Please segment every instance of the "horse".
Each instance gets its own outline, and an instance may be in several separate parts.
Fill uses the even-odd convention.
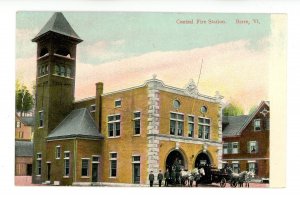
[[[246,185],[244,186],[249,188],[249,184],[252,179],[252,177],[253,179],[255,175],[252,171],[248,171],[245,177],[245,182],[244,180],[245,184]]]
[[[182,170],[181,169],[180,175],[181,179],[180,177],[181,183],[181,184],[185,186],[187,184],[188,184],[190,179],[191,173],[190,171]]]
[[[234,173],[232,169],[229,166],[227,169],[230,176],[231,177],[230,182],[230,183],[232,187],[236,187],[237,184],[239,184],[239,187],[243,187],[243,183],[246,183],[246,187],[249,187],[249,184],[251,180],[254,176],[254,173],[251,171],[243,171],[240,173]]]

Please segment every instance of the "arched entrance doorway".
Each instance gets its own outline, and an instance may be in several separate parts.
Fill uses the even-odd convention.
[[[202,165],[206,165],[206,164],[210,165],[211,163],[210,157],[208,156],[209,155],[203,152],[201,152],[201,154],[200,152],[196,158],[194,167],[197,167],[198,168]]]
[[[166,167],[165,167],[170,173],[172,170],[172,168],[185,169],[186,162],[185,161],[183,154],[178,150],[175,150],[171,151],[167,157],[166,162]]]

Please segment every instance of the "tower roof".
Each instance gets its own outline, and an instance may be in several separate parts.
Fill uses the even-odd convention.
[[[61,12],[56,12],[49,20],[45,25],[35,37],[35,38],[31,40],[34,42],[36,42],[40,37],[49,32],[52,32],[64,35],[72,38],[80,42],[82,41],[82,40],[73,29],[69,23]]]
[[[98,139],[102,139],[103,137],[99,132],[94,121],[89,112],[86,108],[81,108],[83,109],[77,109],[72,111],[55,129],[49,134],[47,139],[49,140],[54,139],[60,139],[78,137],[87,138]]]

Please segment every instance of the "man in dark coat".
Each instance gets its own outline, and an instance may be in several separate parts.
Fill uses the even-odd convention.
[[[162,183],[163,177],[163,173],[162,175],[161,171],[160,169],[157,177],[157,178],[159,182],[159,186],[160,188]]]
[[[167,168],[166,171],[164,175],[165,181],[165,186],[168,186],[170,177],[170,174]]]
[[[149,175],[150,187],[153,187],[154,177],[153,171],[151,171]]]

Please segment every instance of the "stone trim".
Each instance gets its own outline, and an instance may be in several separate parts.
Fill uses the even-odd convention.
[[[187,85],[183,88],[179,88],[167,85],[164,84],[163,81],[156,79],[156,76],[149,80],[147,80],[141,85],[135,86],[128,88],[118,90],[102,94],[101,96],[106,96],[114,94],[132,90],[145,87],[150,85],[154,83],[156,86],[156,90],[160,91],[159,90],[177,94],[180,95],[186,96],[210,102],[217,103],[219,102],[217,95],[213,97],[199,93],[195,86],[193,85],[193,81],[190,81],[188,85]],[[95,96],[92,97],[84,98],[80,100],[73,102],[76,103],[93,99],[95,99]],[[224,97],[220,96],[218,96],[222,99]]]
[[[237,160],[241,161],[242,160],[269,160],[269,158],[238,158],[224,159],[223,157],[223,160],[229,160],[230,161]]]
[[[211,146],[215,146],[219,147],[221,146],[222,148],[222,142],[220,141],[214,141],[206,140],[195,138],[186,137],[178,136],[169,135],[161,134],[149,134],[148,132],[148,138],[152,136],[156,137],[156,140],[170,141],[177,142],[185,143],[198,144],[205,144]]]
[[[155,135],[159,134],[159,108],[160,110],[159,103],[160,100],[159,95],[159,90],[157,90],[157,83],[154,78],[153,81],[149,82],[148,85],[148,123],[147,132],[148,134]],[[148,165],[147,172],[149,176],[151,170],[156,176],[159,172],[159,140],[154,136],[148,136],[148,145],[147,143],[148,154],[147,165]],[[147,178],[147,180],[147,185],[149,182]]]

